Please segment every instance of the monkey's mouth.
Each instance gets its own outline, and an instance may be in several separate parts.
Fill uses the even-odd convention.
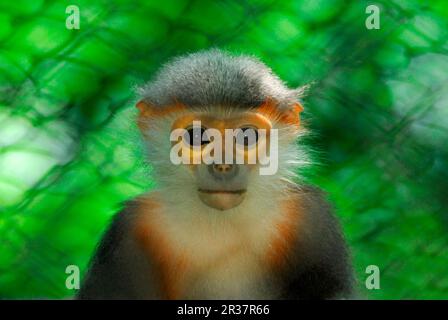
[[[239,190],[214,190],[198,189],[198,193],[199,197],[204,204],[215,209],[222,210],[227,210],[235,207],[242,203],[244,199],[247,191],[243,189]]]

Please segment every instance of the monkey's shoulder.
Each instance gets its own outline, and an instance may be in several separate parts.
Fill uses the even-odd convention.
[[[335,210],[332,204],[329,200],[329,195],[321,189],[312,185],[294,185],[289,188],[292,197],[306,218],[306,222],[311,229],[317,231],[331,231],[331,233],[341,233],[341,228]]]
[[[285,288],[282,296],[286,298],[310,298],[329,299],[339,297],[348,297],[351,293],[353,282],[353,273],[348,249],[339,223],[325,192],[314,186],[292,186],[291,191],[294,199],[303,213],[304,221],[298,231],[299,235],[295,251],[290,260],[288,272],[284,273]]]
[[[139,215],[140,202],[134,199],[123,204],[123,209],[116,213],[107,227],[92,257],[80,291],[78,291],[77,299],[121,299],[140,298],[148,294],[150,290],[144,286],[139,285],[147,280],[144,270],[148,267],[146,263],[145,257],[142,258],[133,238],[132,232],[135,225],[136,219]]]
[[[103,235],[102,239],[97,247],[96,254],[95,258],[97,262],[101,262],[107,260],[118,248],[123,241],[128,235],[128,233],[132,225],[132,221],[137,213],[137,209],[138,205],[136,201],[132,200],[124,203],[123,209],[114,215],[105,232]]]

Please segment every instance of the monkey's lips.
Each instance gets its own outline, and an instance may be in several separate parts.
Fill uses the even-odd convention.
[[[202,202],[208,206],[222,211],[231,209],[241,204],[244,199],[246,194],[246,190],[210,190],[198,189],[198,195]]]

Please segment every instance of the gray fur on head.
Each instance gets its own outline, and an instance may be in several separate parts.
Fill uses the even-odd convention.
[[[275,100],[280,108],[284,108],[296,102],[302,95],[305,87],[297,89],[289,89],[267,66],[257,59],[249,56],[238,56],[216,49],[209,50],[178,57],[163,66],[153,80],[138,90],[141,97],[144,101],[154,106],[164,107],[178,102],[191,107],[199,107],[220,105],[246,108],[257,107],[269,98]]]

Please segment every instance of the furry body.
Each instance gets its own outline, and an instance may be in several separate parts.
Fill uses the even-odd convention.
[[[100,246],[85,282],[78,297],[82,299],[269,299],[327,299],[349,297],[351,290],[351,271],[344,242],[328,206],[318,207],[324,200],[321,193],[315,189],[308,188],[291,191],[291,203],[279,214],[267,221],[245,221],[242,217],[238,222],[210,217],[195,222],[182,220],[174,222],[175,218],[164,220],[162,213],[163,209],[152,200],[143,198],[130,203],[118,214]],[[154,236],[158,229],[163,230],[165,237]],[[266,207],[266,215],[272,215],[272,208]],[[259,208],[257,214],[264,215],[263,209]]]

